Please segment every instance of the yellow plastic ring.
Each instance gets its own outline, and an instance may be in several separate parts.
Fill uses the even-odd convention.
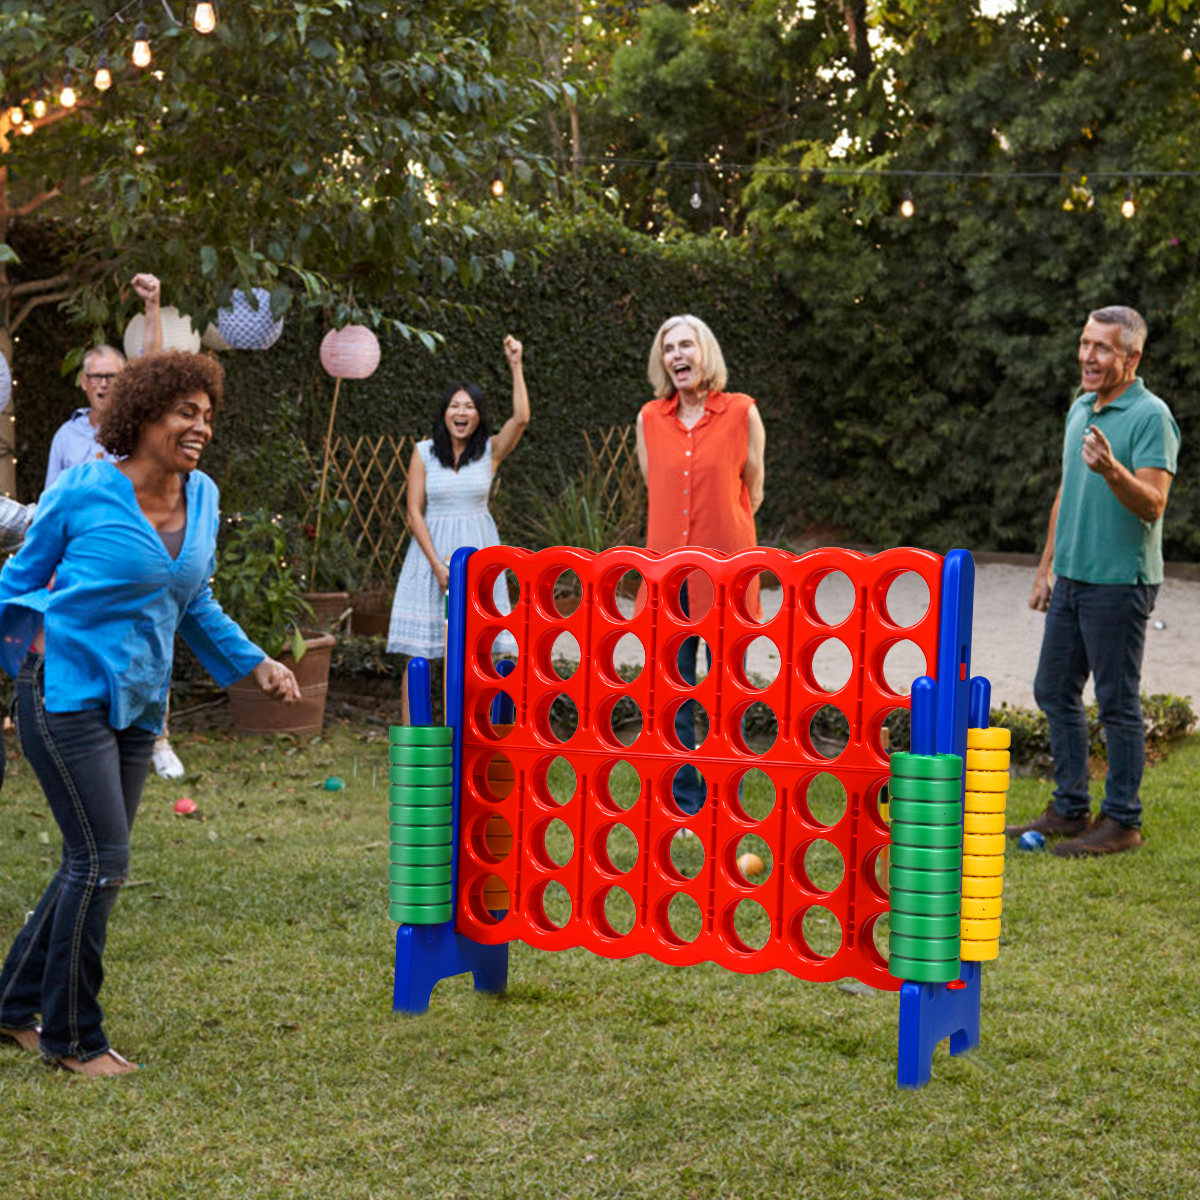
[[[1010,752],[1006,750],[981,750],[971,749],[967,752],[965,765],[968,770],[1008,771],[1010,767]]]
[[[1001,873],[993,876],[981,876],[977,874],[972,876],[964,875],[961,881],[961,892],[964,903],[969,899],[995,899],[1002,896],[1003,877]]]
[[[976,834],[963,836],[963,848],[964,854],[977,855],[1004,855],[1006,844],[1004,833],[980,835]]]
[[[984,920],[1001,917],[1002,900],[999,896],[990,898],[976,898],[964,897],[961,902],[961,915],[963,919],[976,920]]]
[[[962,868],[965,883],[966,876],[1002,876],[1004,867],[1004,855],[983,855],[973,854],[963,856]]]
[[[965,775],[965,789],[969,791],[992,792],[1006,792],[1009,784],[1009,776],[1007,772],[997,771],[978,771],[966,770]]]
[[[1008,750],[1011,743],[1011,731],[1005,728],[997,727],[988,728],[967,728],[967,749],[996,750]]]
[[[983,835],[988,834],[1003,834],[1005,826],[1005,818],[1003,813],[985,813],[967,812],[964,816],[963,830],[965,834]]]
[[[1006,792],[991,792],[967,791],[964,798],[965,812],[988,813],[1004,813],[1006,805]]]
[[[982,920],[966,919],[961,920],[961,934],[964,939],[982,941],[988,941],[999,937],[1001,924],[1000,917]]]
[[[985,941],[963,940],[960,944],[960,958],[964,961],[988,961],[998,958],[999,950],[999,944],[998,940]]]

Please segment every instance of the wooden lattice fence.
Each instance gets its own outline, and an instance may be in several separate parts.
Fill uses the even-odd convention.
[[[333,439],[326,496],[349,501],[350,511],[346,531],[359,553],[362,591],[390,591],[395,587],[409,538],[406,514],[406,476],[411,455],[418,439],[406,434],[350,437],[338,435]],[[589,467],[602,473],[604,493],[615,510],[631,511],[642,503],[640,474],[636,463],[636,431],[633,425],[617,425],[584,432]],[[308,522],[315,518],[317,488],[301,489]],[[320,478],[321,459],[306,450],[314,482]]]

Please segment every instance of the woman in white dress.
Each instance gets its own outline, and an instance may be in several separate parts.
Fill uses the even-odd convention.
[[[449,561],[455,550],[463,546],[485,547],[500,544],[499,532],[487,506],[495,471],[520,440],[530,420],[530,406],[522,368],[522,344],[509,334],[503,343],[512,378],[512,414],[494,438],[489,433],[486,401],[479,387],[468,383],[452,383],[443,396],[433,423],[433,436],[416,444],[407,477],[407,517],[411,537],[392,604],[387,651],[438,660],[445,656],[445,596],[449,582]],[[499,612],[512,611],[503,575],[496,581],[494,597]],[[402,686],[402,721],[409,722],[406,674]],[[506,649],[498,638],[497,649]]]

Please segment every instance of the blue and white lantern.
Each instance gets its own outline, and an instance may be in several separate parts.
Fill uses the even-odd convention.
[[[281,337],[284,325],[283,317],[275,320],[271,316],[270,293],[264,288],[253,288],[254,302],[241,290],[233,291],[231,307],[219,309],[217,327],[220,337],[231,350],[267,350]]]
[[[12,377],[10,368],[7,361],[2,353],[0,353],[0,412],[5,409],[10,401],[12,388]]]

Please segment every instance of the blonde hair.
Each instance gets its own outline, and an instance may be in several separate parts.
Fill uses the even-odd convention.
[[[708,325],[703,320],[691,315],[678,315],[667,318],[654,337],[649,357],[647,375],[656,397],[662,399],[671,396],[676,390],[663,364],[663,343],[668,332],[677,325],[685,323],[691,326],[697,335],[697,342],[700,353],[700,370],[705,388],[710,391],[723,391],[727,381],[727,368],[718,342]]]

